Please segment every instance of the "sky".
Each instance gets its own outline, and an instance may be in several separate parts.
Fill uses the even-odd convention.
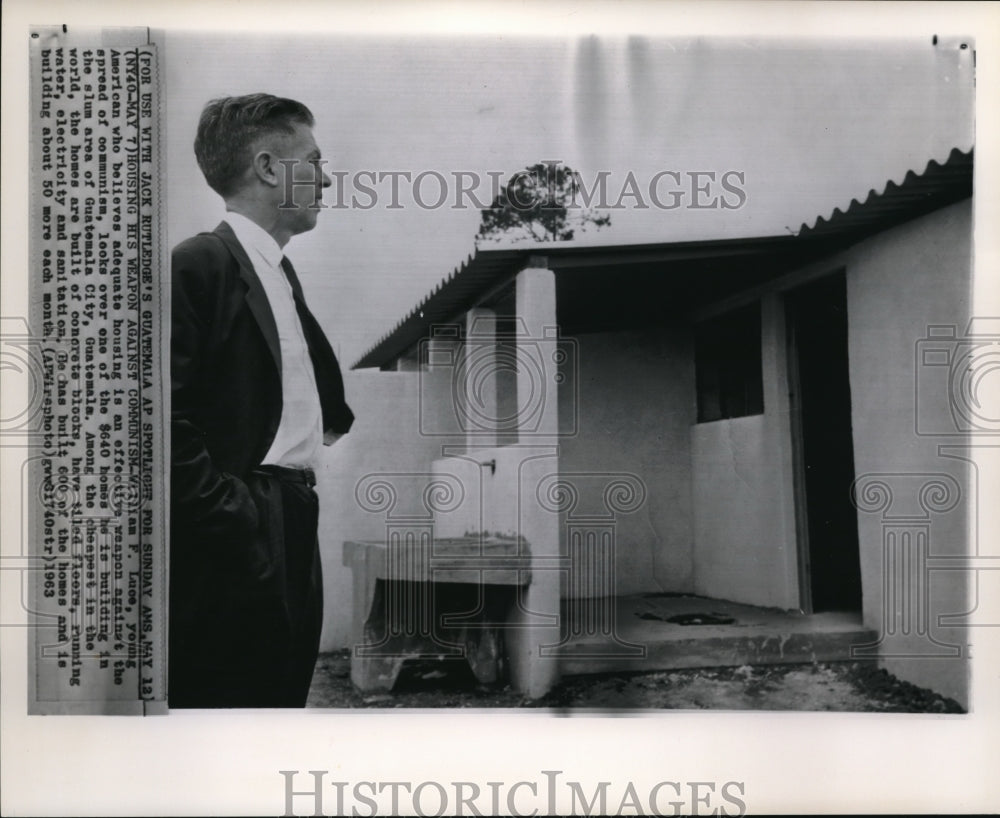
[[[311,305],[347,367],[474,250],[480,211],[468,196],[456,209],[456,172],[476,173],[482,182],[474,189],[480,204],[491,199],[491,182],[544,159],[570,164],[590,186],[605,174],[611,227],[576,234],[580,243],[662,242],[784,234],[903,178],[909,169],[922,170],[930,159],[944,160],[954,146],[968,151],[974,140],[973,50],[957,38],[849,39],[488,36],[236,35],[170,30],[165,35],[168,242],[172,245],[201,230],[212,229],[224,215],[223,202],[206,186],[193,157],[192,142],[200,110],[211,97],[264,91],[301,100],[316,116],[315,135],[331,170],[343,173],[342,208],[324,210],[314,231],[295,237],[287,248]],[[400,176],[394,209],[390,177],[364,177],[376,196],[364,194],[351,182],[364,173],[410,172],[411,182]],[[445,205],[432,208],[440,193],[439,177],[447,183]],[[680,203],[670,210],[657,206],[648,193],[652,183],[660,204]],[[714,201],[739,207],[690,207]],[[626,194],[631,173],[639,195]],[[719,187],[727,172],[731,192]],[[417,192],[411,181],[424,173]]]

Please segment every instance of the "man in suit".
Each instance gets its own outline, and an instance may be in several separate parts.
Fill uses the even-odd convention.
[[[341,372],[329,343],[305,303],[300,283],[282,250],[292,236],[315,228],[324,188],[330,186],[312,132],[313,116],[303,104],[263,93],[215,100],[203,109],[194,149],[206,181],[225,201],[228,216],[212,233],[202,233],[179,244],[172,254],[172,434],[169,697],[171,707],[301,707],[305,704],[318,652],[323,602],[317,534],[318,507],[314,471],[321,448],[349,430],[354,416],[345,401]]]

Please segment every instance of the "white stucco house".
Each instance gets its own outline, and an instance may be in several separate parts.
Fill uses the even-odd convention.
[[[754,237],[585,246],[568,242],[480,250],[459,266],[356,362],[346,384],[361,419],[328,475],[324,508],[348,539],[380,540],[394,519],[432,525],[434,538],[489,532],[522,536],[530,545],[531,580],[508,617],[510,668],[517,685],[537,696],[563,673],[608,667],[608,657],[630,662],[629,668],[657,667],[657,654],[615,621],[616,600],[647,595],[689,595],[815,617],[838,616],[855,627],[842,658],[874,657],[891,672],[968,704],[967,619],[978,585],[974,531],[978,491],[968,452],[978,430],[975,402],[963,390],[963,373],[976,363],[977,328],[971,326],[973,153],[955,149],[946,160],[913,169],[900,184],[874,178],[869,196],[825,218],[803,212],[801,229]],[[342,625],[352,590],[348,571],[327,569],[328,649],[352,642]],[[391,506],[366,504],[361,493],[365,478],[385,476],[398,487]],[[451,487],[448,503],[426,503],[430,484]],[[327,566],[341,566],[340,541],[324,543]],[[583,638],[591,648],[574,653],[570,644]]]

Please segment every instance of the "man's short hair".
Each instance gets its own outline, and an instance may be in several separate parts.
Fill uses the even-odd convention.
[[[260,93],[241,96],[214,99],[207,104],[201,114],[194,145],[197,161],[210,187],[225,198],[238,191],[240,181],[252,162],[255,143],[260,137],[276,133],[293,134],[295,122],[313,127],[315,118],[306,106],[296,101]]]

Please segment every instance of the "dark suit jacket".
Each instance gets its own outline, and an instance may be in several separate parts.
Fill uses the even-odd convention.
[[[242,580],[252,592],[254,553],[270,547],[258,540],[281,535],[267,532],[269,510],[246,484],[249,473],[260,464],[276,435],[282,408],[280,349],[275,321],[261,283],[231,228],[223,222],[211,233],[204,233],[180,243],[172,254],[171,561],[171,637],[183,638],[188,627],[194,635],[198,618],[206,617],[205,595],[217,596],[219,584]],[[326,432],[348,432],[354,417],[345,400],[341,373],[331,346],[304,302],[301,287],[291,267],[284,262],[313,363]]]

